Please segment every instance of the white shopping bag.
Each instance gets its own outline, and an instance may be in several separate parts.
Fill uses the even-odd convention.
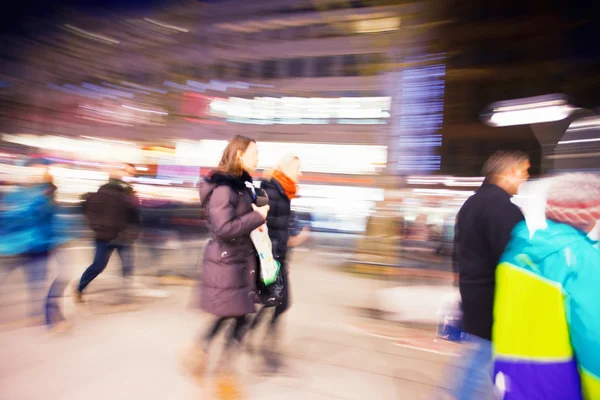
[[[273,258],[272,249],[272,244],[268,232],[267,224],[263,224],[262,226],[251,232],[250,236],[252,241],[259,256],[260,262],[260,280],[267,286],[275,282],[279,272],[280,267],[280,263]]]

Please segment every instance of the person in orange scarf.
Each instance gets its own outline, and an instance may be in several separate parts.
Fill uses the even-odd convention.
[[[266,337],[263,343],[263,355],[265,363],[266,372],[273,373],[277,372],[282,366],[282,361],[277,343],[280,338],[280,330],[278,322],[282,314],[290,308],[290,296],[288,262],[287,258],[288,246],[297,246],[305,242],[308,236],[308,228],[303,229],[297,236],[289,236],[292,225],[291,201],[296,197],[297,185],[301,175],[300,162],[298,156],[288,156],[283,159],[278,168],[266,175],[260,187],[268,194],[270,210],[266,222],[275,260],[279,261],[281,265],[279,273],[282,279],[283,289],[280,297],[275,304],[264,304],[255,317],[250,327],[251,332],[268,312],[272,312]],[[247,339],[251,348],[251,335]]]

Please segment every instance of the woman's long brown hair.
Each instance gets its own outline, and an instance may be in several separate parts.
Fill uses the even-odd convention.
[[[217,170],[224,173],[231,174],[237,177],[242,176],[244,169],[238,155],[239,150],[243,155],[251,143],[255,143],[255,139],[240,135],[235,135],[229,142],[223,153],[222,157],[217,168]]]

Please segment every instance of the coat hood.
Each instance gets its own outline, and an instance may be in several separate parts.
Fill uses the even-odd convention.
[[[537,229],[531,237],[528,227],[524,221],[518,224],[513,231],[512,238],[509,247],[518,248],[520,253],[527,254],[532,261],[536,264],[553,254],[562,250],[575,242],[584,241],[594,244],[595,242],[588,237],[585,232],[579,230],[569,225],[548,220],[547,222],[548,226],[544,229]]]
[[[241,190],[246,188],[246,182],[252,182],[252,178],[245,170],[239,178],[231,174],[224,173],[213,169],[204,179],[199,186],[199,191],[201,203],[205,207],[205,202],[210,196],[213,190],[218,186],[228,186],[237,191]]]

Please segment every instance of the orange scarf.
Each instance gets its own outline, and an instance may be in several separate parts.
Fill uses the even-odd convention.
[[[296,183],[292,181],[289,177],[279,170],[275,170],[272,174],[272,178],[276,180],[282,187],[286,196],[291,200],[296,197],[296,192],[297,188]]]

